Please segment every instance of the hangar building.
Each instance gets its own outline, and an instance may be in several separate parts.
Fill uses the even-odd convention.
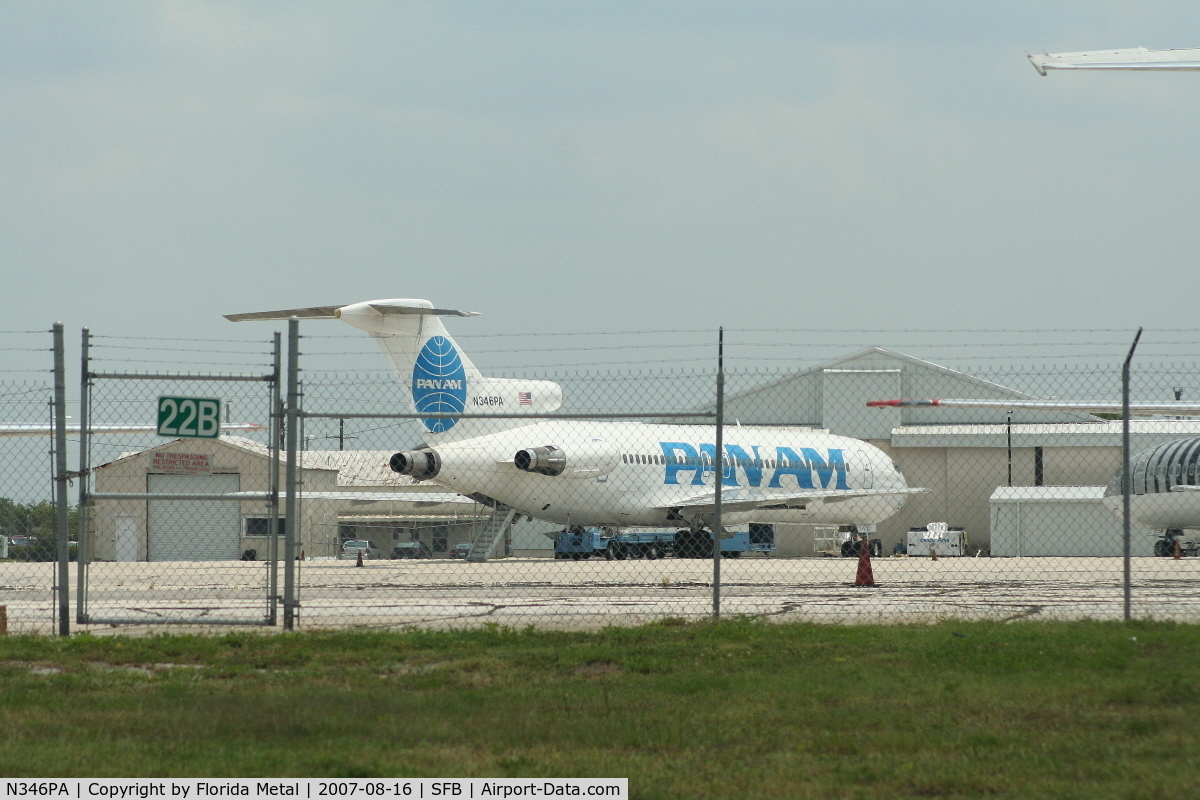
[[[909,397],[921,398],[1030,399],[1028,394],[900,353],[876,347],[725,397],[726,424],[806,426],[865,440],[891,455],[911,487],[928,487],[931,493],[911,496],[902,511],[877,527],[887,553],[911,530],[935,521],[965,528],[971,553],[992,548],[992,496],[998,486],[1008,488],[1011,447],[1012,489],[997,500],[1012,505],[1024,486],[1039,503],[1026,505],[1021,529],[1043,528],[1027,541],[1058,541],[1040,550],[1028,543],[1023,555],[1052,555],[1064,550],[1064,542],[1078,541],[1079,547],[1065,550],[1080,554],[1096,550],[1095,538],[1111,536],[1111,530],[1099,531],[1093,523],[1107,517],[1071,515],[1088,503],[1098,506],[1102,492],[1067,498],[1034,491],[1037,486],[1105,487],[1121,463],[1121,423],[1080,413],[1027,410],[1004,410],[915,407],[866,408],[869,400]],[[1133,452],[1174,439],[1200,435],[1200,420],[1136,419],[1131,422]],[[821,532],[810,526],[780,525],[776,527],[780,556],[812,555]],[[1006,526],[1005,555],[1018,533],[1010,530],[1015,518],[1002,511]],[[1098,549],[1108,552],[1111,542]]]
[[[310,451],[301,453],[300,468],[304,492],[297,542],[306,557],[335,557],[341,542],[350,538],[372,538],[387,557],[394,541],[424,541],[434,555],[446,555],[458,541],[468,541],[486,508],[452,493],[430,494],[430,486],[392,472],[386,465],[391,451]],[[97,499],[93,512],[92,560],[139,561],[236,560],[251,549],[264,558],[268,548],[267,505],[261,501]],[[268,491],[270,459],[267,446],[242,437],[228,436],[217,439],[181,439],[129,454],[94,469],[95,492],[128,493],[156,492],[211,494]],[[394,499],[397,494],[412,493],[412,501]],[[371,494],[387,493],[387,500],[372,500]]]

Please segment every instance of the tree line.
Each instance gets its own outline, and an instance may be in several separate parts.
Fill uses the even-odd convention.
[[[0,535],[9,538],[8,557],[13,560],[32,561],[52,561],[57,559],[57,511],[55,505],[49,501],[34,503],[19,503],[7,498],[0,498]],[[77,539],[78,527],[78,507],[71,507],[68,513],[68,525],[69,537],[73,540]]]

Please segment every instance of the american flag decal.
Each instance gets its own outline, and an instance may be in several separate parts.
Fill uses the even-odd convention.
[[[518,401],[519,405],[532,405],[532,400],[530,392],[518,392]]]

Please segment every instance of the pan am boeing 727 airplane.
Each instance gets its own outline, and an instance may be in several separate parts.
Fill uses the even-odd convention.
[[[441,323],[442,316],[475,316],[471,313],[440,309],[421,299],[386,299],[353,304],[226,316],[231,321],[336,318],[372,335],[390,360],[403,388],[396,401],[405,412],[472,416],[433,416],[419,420],[424,447],[396,453],[389,462],[396,472],[431,482],[495,506],[506,506],[533,518],[570,525],[687,527],[698,536],[713,523],[717,473],[722,483],[722,520],[724,524],[794,522],[870,525],[895,514],[911,494],[928,490],[908,488],[895,463],[882,451],[862,441],[799,427],[726,427],[723,453],[715,452],[715,426],[543,418],[563,405],[562,387],[551,381],[484,377],[460,349]]]

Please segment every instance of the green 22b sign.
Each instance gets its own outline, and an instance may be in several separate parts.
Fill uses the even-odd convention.
[[[211,398],[159,397],[158,402],[157,423],[159,435],[189,438],[215,438],[219,437],[220,423],[221,400]]]

